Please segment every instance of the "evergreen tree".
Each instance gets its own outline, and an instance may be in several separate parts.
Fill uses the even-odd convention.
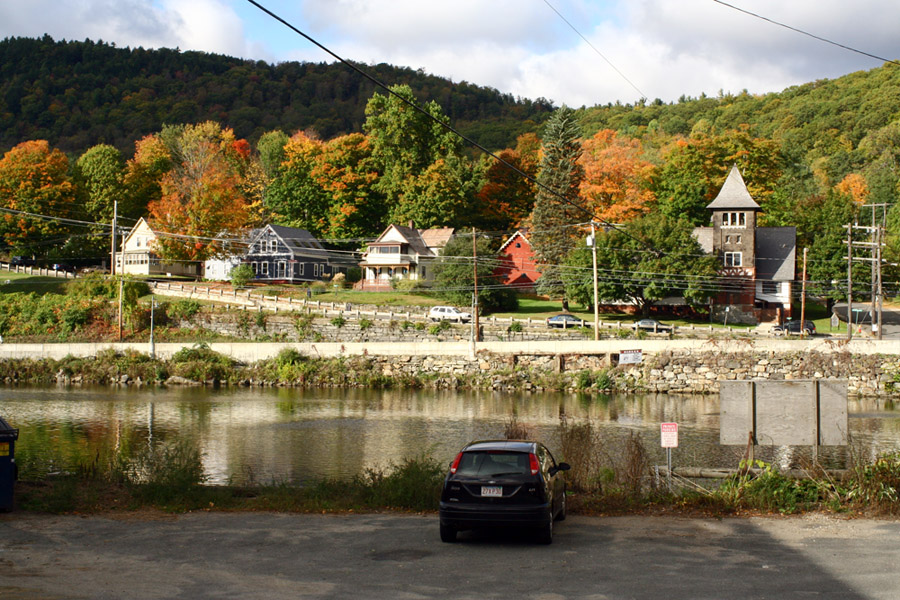
[[[531,219],[532,228],[531,240],[541,277],[537,280],[537,291],[552,298],[562,298],[563,310],[568,310],[568,305],[560,268],[569,253],[577,244],[577,231],[570,226],[580,218],[585,219],[586,211],[578,207],[578,192],[584,176],[583,166],[577,161],[581,155],[580,129],[573,110],[564,106],[552,114],[548,121],[543,138],[543,153],[538,172],[539,186]]]

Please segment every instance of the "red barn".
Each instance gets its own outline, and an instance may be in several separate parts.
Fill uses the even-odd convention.
[[[500,278],[503,284],[513,287],[520,291],[534,291],[535,282],[541,276],[536,268],[533,250],[524,230],[518,230],[501,247],[498,254],[499,265],[493,273]]]

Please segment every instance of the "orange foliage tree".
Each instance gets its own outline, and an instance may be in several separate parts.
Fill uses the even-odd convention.
[[[649,187],[654,169],[653,165],[642,157],[643,152],[639,140],[619,136],[615,131],[607,129],[600,131],[583,143],[583,151],[580,161],[584,168],[585,176],[580,187],[580,193],[595,216],[608,222],[621,223],[632,220],[648,212],[655,197]]]
[[[75,194],[75,188],[68,175],[69,166],[67,156],[57,149],[50,149],[48,142],[44,140],[22,142],[5,153],[0,162],[0,207],[19,213],[5,212],[0,217],[0,233],[7,244],[17,251],[39,253],[41,238],[58,235],[67,228],[57,221],[32,217],[22,214],[27,213],[60,217],[72,217]]]
[[[241,150],[250,149],[235,139],[232,129],[222,129],[217,123],[207,122],[202,124],[165,128],[161,134],[172,159],[172,168],[161,180],[161,197],[148,205],[151,225],[159,235],[155,249],[161,257],[171,260],[202,261],[221,252],[221,241],[241,230],[248,218],[247,202],[242,191],[242,178],[247,166],[247,153]]]
[[[835,190],[839,193],[848,197],[858,206],[865,204],[869,196],[870,191],[866,179],[861,175],[857,173],[850,173],[844,177],[844,179],[835,186]]]

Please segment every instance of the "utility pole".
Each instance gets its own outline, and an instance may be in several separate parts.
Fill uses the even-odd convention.
[[[593,274],[594,325],[594,338],[596,342],[600,339],[599,330],[599,308],[598,285],[597,249],[596,244],[596,224],[592,219],[591,224],[591,242],[592,252]]]
[[[116,262],[117,220],[117,201],[114,201],[114,211],[112,224],[111,241],[111,251],[110,255],[111,259],[111,263],[110,272],[114,277],[116,273],[116,267],[115,269]]]
[[[877,299],[877,320],[878,322],[877,339],[882,341],[883,319],[883,299],[882,276],[882,247],[884,232],[883,226],[879,226],[877,230],[876,245],[876,257],[877,273],[876,271],[877,281],[876,291]]]
[[[472,228],[473,246],[473,258],[474,280],[474,310],[473,319],[475,328],[474,341],[480,341],[479,314],[478,292],[477,261],[477,255],[476,232],[475,227]]]
[[[807,272],[807,256],[808,248],[804,248],[803,255],[802,285],[801,314],[801,319],[800,334],[802,340],[805,334],[805,314],[806,294]]]
[[[848,341],[852,340],[852,330],[853,326],[852,321],[852,232],[853,230],[852,223],[847,225],[848,231],[848,276],[848,292],[847,315],[847,339]]]

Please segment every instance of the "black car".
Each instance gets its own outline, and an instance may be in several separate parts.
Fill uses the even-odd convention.
[[[779,335],[789,334],[798,335],[801,333],[801,321],[789,320],[782,325],[778,325],[773,328],[773,332]],[[816,329],[815,324],[811,321],[805,320],[802,333],[805,335],[812,335],[816,334]]]
[[[573,315],[565,313],[563,313],[547,318],[546,322],[548,327],[570,328],[577,327],[585,327],[587,322]]]
[[[443,542],[455,542],[458,531],[486,527],[524,527],[534,529],[540,543],[551,544],[554,520],[564,520],[566,513],[566,483],[560,472],[571,469],[566,462],[557,463],[548,449],[540,442],[517,440],[488,440],[469,443],[454,459],[444,483],[440,503],[440,534]]]

